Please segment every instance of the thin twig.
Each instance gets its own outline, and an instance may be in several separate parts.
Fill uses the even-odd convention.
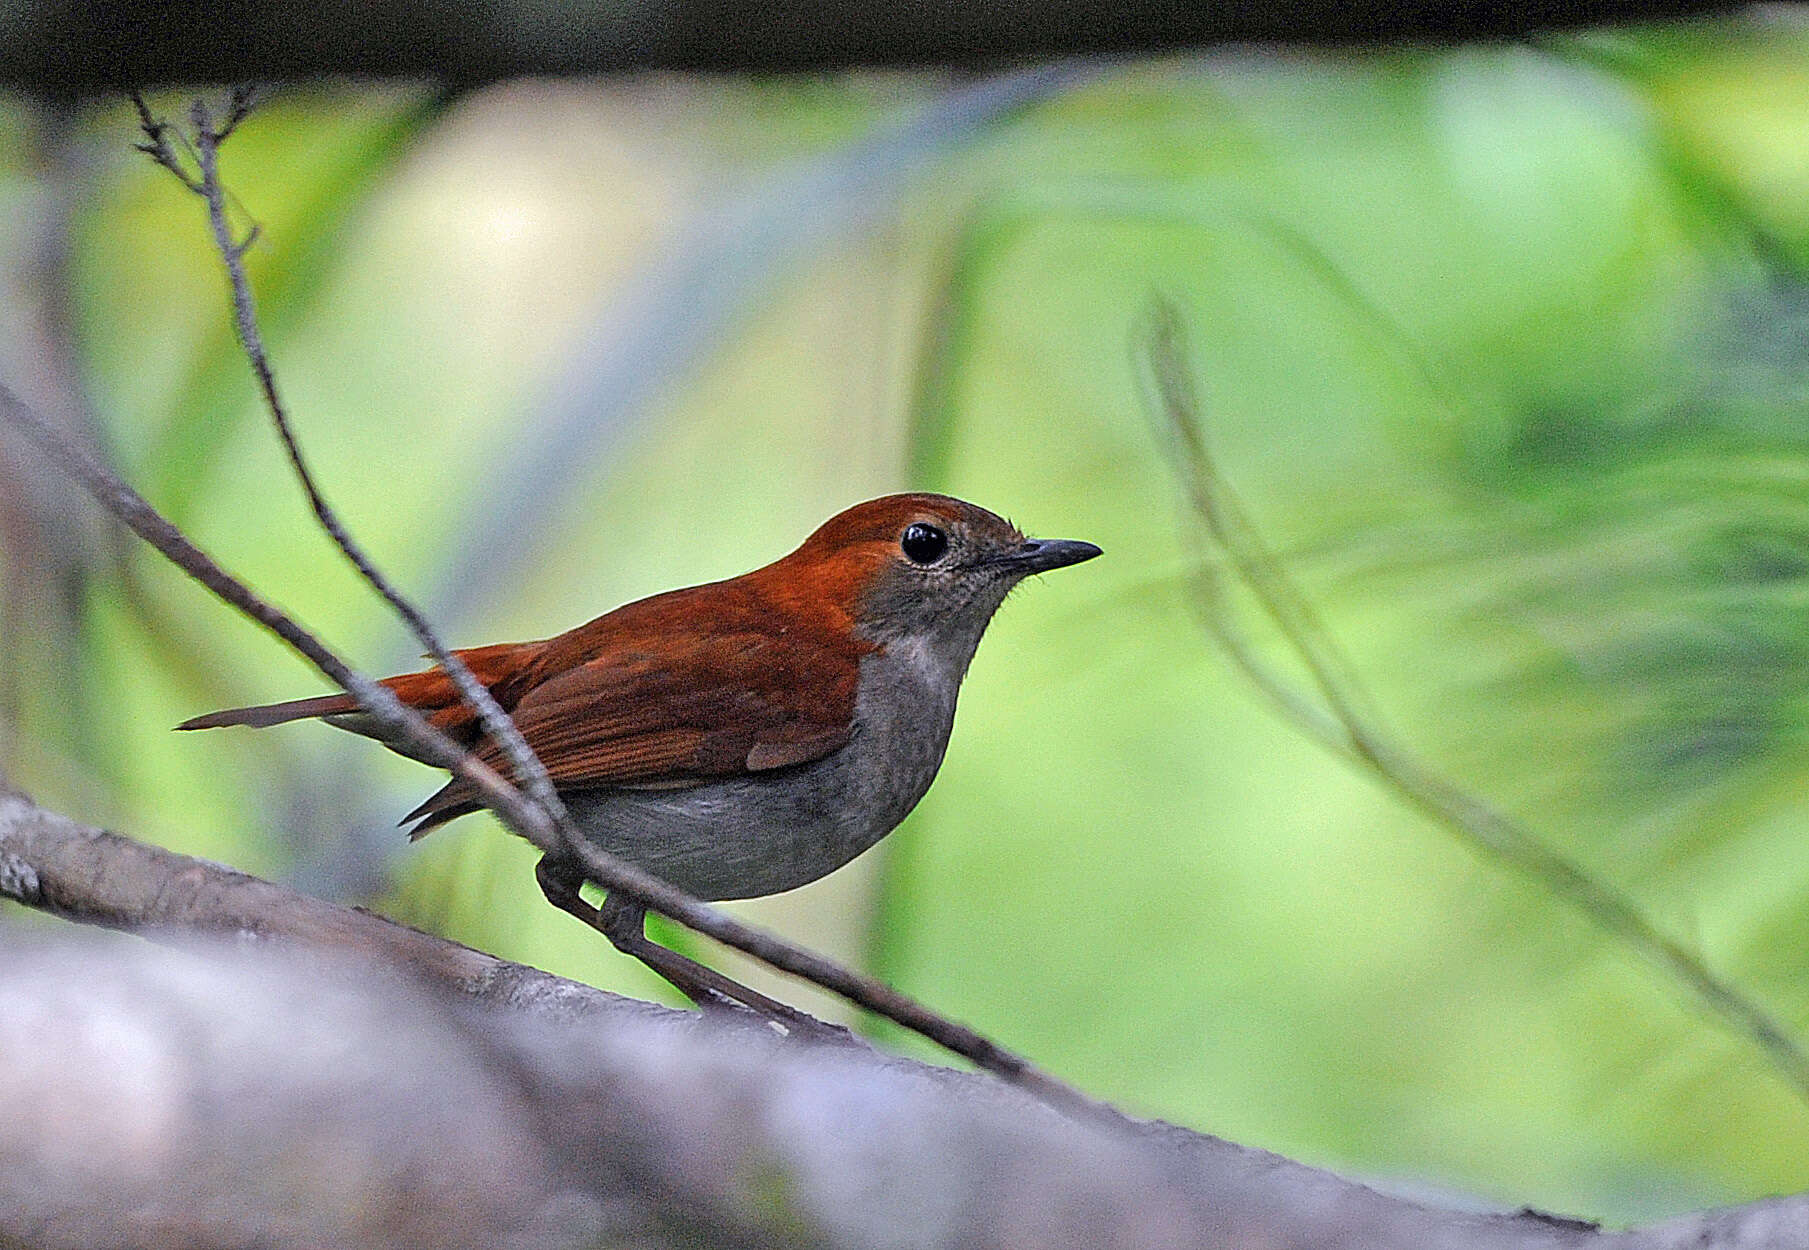
[[[1151,306],[1138,348],[1165,431],[1173,443],[1185,493],[1212,550],[1201,562],[1197,579],[1206,622],[1240,669],[1298,728],[1382,781],[1403,798],[1476,849],[1535,880],[1670,975],[1729,1028],[1756,1044],[1799,1096],[1809,1100],[1809,1057],[1784,1022],[1707,967],[1700,956],[1661,931],[1628,895],[1545,843],[1534,831],[1446,779],[1386,737],[1359,710],[1364,701],[1303,594],[1289,580],[1218,469],[1203,439],[1201,409],[1182,345],[1184,335],[1179,310],[1161,298]],[[1308,672],[1324,704],[1297,689],[1263,659],[1233,620],[1220,569],[1227,565]]]
[[[220,125],[211,131],[211,142],[216,149],[231,135],[250,113],[255,103],[255,89],[248,85],[239,85],[232,88],[230,92],[227,115]]]
[[[170,142],[170,126],[154,115],[140,93],[134,92],[130,96],[138,115],[140,128],[146,139],[133,146],[172,174],[190,191],[200,194],[201,188],[197,179],[187,171],[178,158]]]
[[[190,123],[199,174],[191,180],[169,154],[168,125],[155,117],[141,99],[134,96],[149,143],[138,145],[204,200],[211,231],[228,276],[237,334],[258,384],[263,399],[297,477],[322,528],[363,578],[392,606],[479,718],[486,733],[502,748],[523,788],[558,824],[564,808],[548,774],[512,720],[457,655],[444,645],[422,613],[383,575],[350,534],[324,496],[303,453],[278,388],[257,317],[255,299],[242,258],[258,236],[255,225],[242,239],[234,239],[227,212],[227,195],[219,173],[219,148],[251,111],[254,95],[248,87],[234,88],[224,120],[216,126],[206,101],[197,97],[190,107]]]

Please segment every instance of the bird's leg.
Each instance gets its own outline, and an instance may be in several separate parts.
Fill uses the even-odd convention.
[[[536,879],[548,901],[605,935],[617,949],[642,961],[704,1010],[721,1009],[755,1013],[783,1026],[789,1034],[820,1040],[848,1041],[850,1033],[769,997],[645,937],[645,905],[619,892],[608,893],[600,910],[585,902],[579,890],[585,878],[575,865],[547,855],[536,866]]]
[[[699,964],[649,941],[644,934],[644,909],[632,917],[614,894],[607,894],[603,911],[591,906],[581,895],[583,875],[574,865],[544,855],[535,868],[536,880],[548,901],[605,935],[617,949],[640,959],[702,1008],[741,1008],[745,1006],[736,994],[704,983],[702,978],[683,979],[684,970],[662,964],[661,955],[703,970]],[[659,954],[648,954],[643,947]]]

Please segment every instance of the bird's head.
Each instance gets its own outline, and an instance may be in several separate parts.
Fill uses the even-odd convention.
[[[1070,540],[1029,539],[1011,523],[984,508],[944,495],[914,493],[886,496],[855,505],[825,522],[795,551],[769,568],[782,592],[801,595],[845,614],[850,629],[865,640],[883,646],[906,641],[948,653],[963,669],[988,621],[1011,589],[1027,576],[1087,560],[1101,554],[1094,544]]]

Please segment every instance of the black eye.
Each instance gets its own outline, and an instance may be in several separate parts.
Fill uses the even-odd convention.
[[[924,523],[913,523],[906,528],[902,535],[901,546],[906,556],[915,563],[927,565],[941,558],[949,546],[946,534],[936,526]]]

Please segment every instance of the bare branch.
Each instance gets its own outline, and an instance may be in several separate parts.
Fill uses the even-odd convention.
[[[255,89],[248,85],[238,85],[231,89],[227,114],[219,127],[210,132],[215,149],[230,136],[252,111],[255,103]]]
[[[20,939],[0,964],[0,1105],[32,1109],[0,1120],[0,1243],[11,1245],[34,1216],[49,1221],[21,1244],[61,1247],[131,1244],[547,1246],[611,1244],[684,1245],[1285,1245],[1307,1250],[1546,1250],[1611,1244],[1619,1250],[1727,1250],[1801,1244],[1809,1195],[1699,1213],[1624,1234],[1529,1211],[1493,1215],[1423,1206],[1248,1147],[1156,1123],[1113,1132],[1064,1119],[984,1078],[857,1049],[783,1043],[769,1033],[605,994],[223,868],[91,829],[0,791],[0,896],[83,921],[145,932],[176,949]],[[183,1225],[182,1238],[108,1232],[152,1209]],[[365,1159],[355,1170],[292,1166],[294,1159]],[[155,1109],[160,1132],[121,1134]],[[609,1224],[624,1208],[647,1240]],[[232,937],[230,946],[196,947],[196,936]],[[459,1010],[438,988],[486,1010]]]
[[[977,1246],[1127,1250],[1189,1245],[1337,1250],[1559,1250],[1602,1243],[1640,1250],[1653,1243],[1607,1238],[1588,1225],[1423,1207],[1275,1157],[1163,1126],[1119,1134],[1061,1118],[994,1081],[858,1051],[788,1045],[741,1030],[673,1026],[674,1013],[580,1022],[526,1020],[464,1009],[427,985],[353,958],[258,945],[183,949],[85,942],[70,934],[59,941],[19,941],[0,965],[0,1098],[12,1113],[0,1118],[0,1244],[50,1250],[159,1246],[434,1247],[438,1250],[538,1250],[606,1246],[821,1250]],[[1735,1250],[1727,1237],[1688,1243],[1702,1250]],[[1785,1200],[1763,1230],[1805,1207]]]
[[[255,224],[242,240],[234,241],[227,213],[227,195],[219,173],[219,148],[251,111],[254,95],[249,87],[234,88],[225,118],[216,126],[206,101],[197,97],[191,104],[190,118],[199,174],[190,180],[168,154],[168,125],[154,118],[141,99],[134,97],[145,133],[151,138],[153,160],[173,172],[204,201],[213,237],[227,272],[237,333],[267,408],[293,468],[323,529],[365,580],[395,609],[415,636],[454,683],[464,701],[476,712],[486,732],[502,747],[515,771],[516,779],[556,825],[562,822],[564,808],[546,771],[513,722],[463,662],[443,644],[420,611],[393,586],[351,536],[325,498],[305,458],[279,391],[258,321],[255,300],[242,258],[259,235]]]
[[[0,791],[0,896],[78,922],[144,934],[207,934],[281,939],[314,949],[360,955],[445,986],[483,1003],[556,1019],[600,1019],[625,1015],[668,1011],[500,959],[361,910],[333,904],[227,868],[82,825],[40,807],[23,796]]]
[[[1364,700],[1311,607],[1290,580],[1225,481],[1206,447],[1194,380],[1185,359],[1181,313],[1171,301],[1155,300],[1139,335],[1139,353],[1148,373],[1164,431],[1171,440],[1184,490],[1213,554],[1201,562],[1198,582],[1201,605],[1211,628],[1238,666],[1295,726],[1363,769],[1471,847],[1534,880],[1670,976],[1727,1027],[1759,1047],[1780,1077],[1801,1097],[1809,1101],[1809,1057],[1787,1026],[1764,1007],[1708,968],[1699,955],[1656,928],[1631,897],[1550,846],[1529,828],[1447,780],[1381,733],[1363,711]],[[1265,662],[1235,623],[1218,569],[1227,565],[1308,672],[1324,705],[1297,689]]]
[[[524,77],[686,70],[720,74],[824,72],[854,68],[991,68],[1059,57],[1115,58],[1253,44],[1310,46],[1388,42],[1411,45],[1462,39],[1528,39],[1559,29],[1740,11],[1726,0],[1570,0],[1566,3],[1402,3],[1377,0],[1303,0],[1288,4],[1155,0],[1045,0],[1040,4],[888,5],[796,0],[727,5],[696,0],[624,0],[602,5],[574,0],[515,0],[423,6],[401,0],[366,0],[355,23],[331,5],[287,5],[276,18],[220,24],[214,7],[191,0],[168,0],[149,24],[140,5],[123,0],[94,0],[78,6],[25,5],[0,48],[0,81],[17,90],[72,96],[148,84],[388,77],[424,79],[465,86]]]

